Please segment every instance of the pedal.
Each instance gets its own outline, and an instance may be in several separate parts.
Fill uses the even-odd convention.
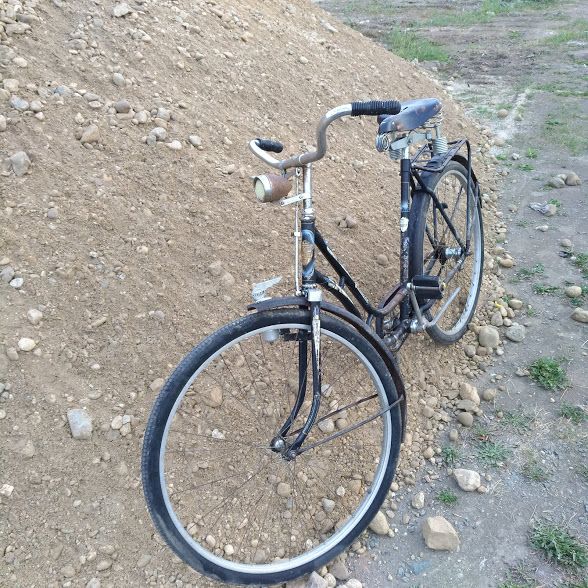
[[[444,285],[440,281],[439,276],[422,275],[418,276],[414,276],[412,280],[412,284],[419,306],[425,303],[429,300],[439,300],[443,298]]]

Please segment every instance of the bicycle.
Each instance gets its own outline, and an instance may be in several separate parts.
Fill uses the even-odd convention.
[[[320,568],[351,544],[368,525],[382,505],[394,475],[406,423],[406,396],[394,354],[410,333],[425,331],[440,344],[454,343],[463,335],[476,307],[482,275],[483,235],[479,185],[471,166],[472,150],[466,138],[449,142],[441,132],[441,103],[437,99],[357,102],[331,109],[318,124],[316,150],[279,160],[269,154],[283,151],[280,142],[256,138],[249,144],[253,154],[282,173],[254,177],[257,200],[294,206],[295,295],[271,299],[267,292],[280,278],[255,284],[249,314],[219,329],[196,346],[179,364],[159,394],[147,424],[142,454],[142,477],[145,496],[154,524],[172,550],[195,570],[218,580],[240,584],[278,584]],[[400,282],[386,294],[377,306],[372,306],[316,227],[313,205],[311,165],[327,152],[327,129],[334,120],[347,116],[378,116],[377,150],[400,162]],[[317,249],[339,278],[326,277],[316,266]],[[325,300],[326,291],[340,304]]]

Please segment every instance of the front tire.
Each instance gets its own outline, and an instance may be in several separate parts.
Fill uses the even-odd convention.
[[[378,418],[287,461],[269,445],[297,398],[299,346],[310,331],[310,314],[307,310],[283,309],[251,314],[223,327],[194,348],[178,366],[158,396],[148,422],[143,443],[142,475],[145,498],[156,528],[174,552],[197,571],[221,581],[239,584],[278,584],[308,573],[332,560],[355,540],[378,512],[393,479],[401,441],[400,405],[378,414],[398,400],[393,380],[380,355],[358,332],[345,323],[324,313],[321,317],[322,395],[321,410],[304,446],[311,445],[376,413]],[[292,436],[303,425],[309,406],[306,400],[291,430]],[[308,374],[308,391],[312,390],[312,374]],[[339,409],[337,417],[328,416]]]
[[[436,325],[427,328],[427,332],[434,341],[444,345],[455,343],[463,336],[474,314],[482,281],[483,255],[483,228],[480,204],[474,193],[473,185],[469,185],[469,195],[466,191],[467,172],[464,166],[452,160],[440,173],[423,172],[421,179],[429,190],[435,193],[450,220],[462,244],[466,243],[466,220],[469,213],[471,230],[469,250],[464,253],[447,257],[445,253],[459,250],[459,243],[428,193],[420,190],[413,199],[410,217],[410,237],[409,272],[411,276],[422,275],[438,275],[446,284],[443,299],[435,303],[426,314],[429,321],[453,292],[460,286],[459,293]],[[450,273],[461,264],[461,268],[450,278]]]

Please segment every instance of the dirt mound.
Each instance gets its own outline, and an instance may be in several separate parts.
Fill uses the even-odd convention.
[[[243,313],[253,281],[290,273],[290,214],[254,203],[249,176],[263,169],[246,150],[246,142],[257,135],[277,137],[294,153],[312,142],[316,119],[332,106],[358,99],[439,96],[444,102],[447,135],[481,138],[442,89],[428,75],[385,51],[306,2],[114,2],[0,0],[0,259],[2,274],[0,304],[0,431],[2,446],[0,483],[14,488],[0,496],[3,523],[0,527],[0,583],[36,585],[102,585],[204,585],[203,580],[172,556],[155,536],[144,505],[140,486],[139,461],[142,431],[160,381],[195,342],[221,324]],[[330,135],[330,158],[315,167],[319,225],[372,297],[385,292],[397,279],[398,180],[395,165],[373,151],[374,120],[337,122]],[[407,344],[401,356],[412,399],[409,443],[399,470],[399,484],[410,483],[427,447],[435,448],[435,432],[450,417],[421,417],[418,404],[458,385],[456,374],[476,373],[459,349],[438,350],[422,335]],[[93,420],[92,440],[73,440],[66,416],[69,409],[85,407]],[[350,213],[359,221],[354,229],[339,228],[336,219]],[[383,268],[375,259],[384,252],[392,263]],[[421,364],[425,347],[431,363]]]

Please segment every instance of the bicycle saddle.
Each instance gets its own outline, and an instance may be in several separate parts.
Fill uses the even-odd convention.
[[[378,133],[383,134],[391,132],[407,132],[420,127],[428,120],[440,112],[442,105],[438,99],[431,98],[429,99],[420,99],[407,101],[401,103],[401,110],[399,114],[393,115],[381,115],[378,117],[379,127]]]

